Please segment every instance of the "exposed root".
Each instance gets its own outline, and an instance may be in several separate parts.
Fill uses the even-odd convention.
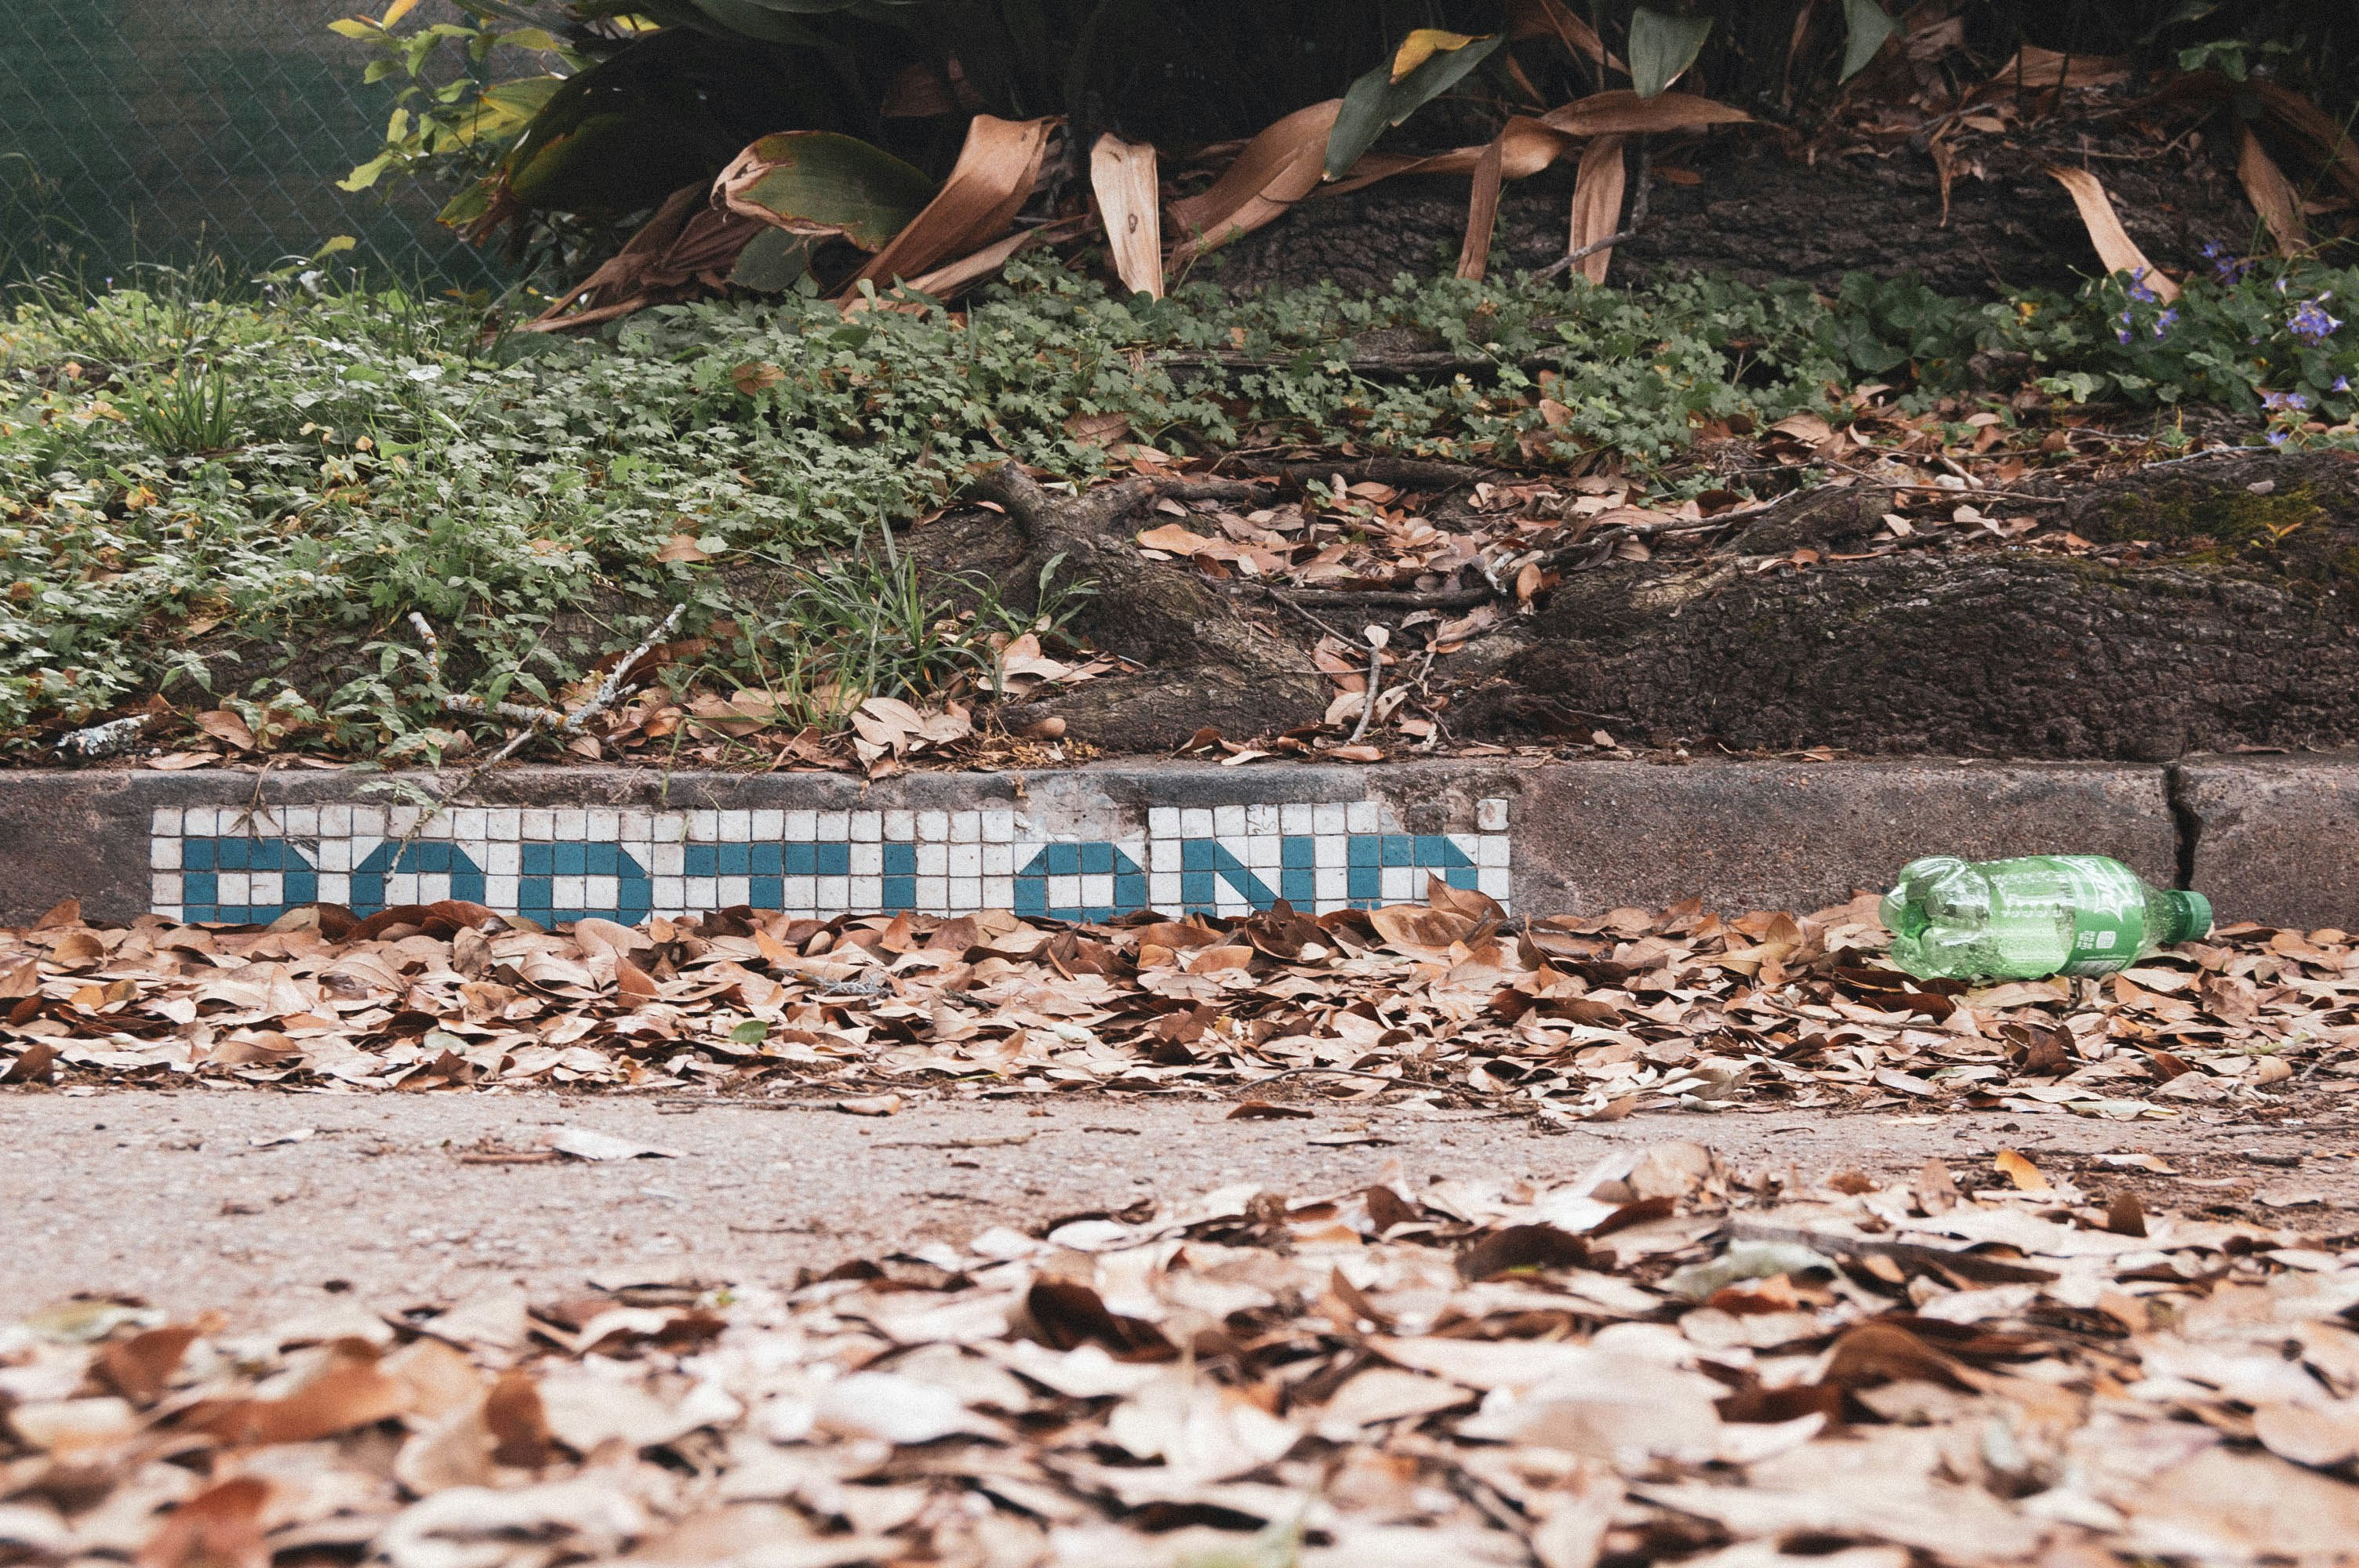
[[[1169,751],[1207,726],[1237,737],[1313,723],[1323,710],[1326,683],[1312,663],[1293,644],[1249,619],[1213,585],[1188,568],[1146,559],[1121,535],[1133,514],[1160,498],[1244,501],[1262,492],[1236,481],[1136,480],[1072,497],[1049,492],[1012,463],[979,477],[973,493],[999,505],[1025,539],[1026,557],[1010,576],[1013,593],[1021,594],[1055,561],[1060,576],[1095,587],[1072,625],[1096,646],[1145,664],[1147,673],[1103,680],[1008,712],[1011,726],[1061,717],[1071,737],[1112,750]]]

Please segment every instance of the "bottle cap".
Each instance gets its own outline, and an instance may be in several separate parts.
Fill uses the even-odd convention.
[[[2213,911],[2207,898],[2199,892],[2189,891],[2175,891],[2170,895],[2174,917],[2165,935],[2165,945],[2174,945],[2201,937],[2208,934],[2213,923]]]

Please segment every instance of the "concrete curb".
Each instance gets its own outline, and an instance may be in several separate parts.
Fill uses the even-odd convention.
[[[0,923],[21,924],[71,895],[93,917],[125,921],[151,909],[254,918],[306,894],[354,904],[464,895],[534,914],[669,913],[747,900],[821,914],[845,907],[962,908],[1202,907],[1229,913],[1277,894],[1319,908],[1421,896],[1426,874],[1490,892],[1527,914],[1578,913],[1696,898],[1719,910],[1821,907],[1883,882],[1914,855],[1944,851],[1978,859],[2059,849],[2114,854],[2155,881],[2202,888],[2226,920],[2359,928],[2359,757],[2196,758],[2168,765],[1907,761],[1814,763],[1705,761],[1681,766],[1507,758],[1343,765],[1112,763],[1047,773],[919,773],[872,784],[832,773],[670,773],[603,767],[517,769],[498,773],[403,849],[416,802],[456,782],[456,775],[96,770],[0,773]]]

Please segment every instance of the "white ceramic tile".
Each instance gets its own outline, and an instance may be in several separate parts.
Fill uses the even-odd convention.
[[[523,808],[520,815],[519,836],[523,840],[536,842],[548,842],[553,839],[555,833],[555,811],[544,808]]]
[[[1246,808],[1240,805],[1225,805],[1212,809],[1213,827],[1215,834],[1223,838],[1241,835],[1247,832]]]
[[[639,853],[644,852],[642,848],[651,842],[654,837],[654,818],[651,813],[636,809],[625,809],[618,812],[617,839]]]
[[[1342,866],[1321,865],[1314,870],[1314,894],[1318,906],[1322,913],[1331,908],[1341,907],[1347,902],[1349,894],[1348,869]]]
[[[216,807],[189,807],[184,812],[184,833],[190,837],[205,837],[213,835],[216,830]]]
[[[948,874],[954,879],[980,877],[983,873],[983,847],[978,843],[962,843],[954,842],[948,847]]]
[[[685,860],[685,845],[674,843],[656,843],[650,849],[648,869],[652,876],[663,878],[677,878],[684,874]]]
[[[1500,832],[1507,829],[1509,802],[1501,796],[1478,800],[1476,826],[1484,832]]]
[[[1315,831],[1316,807],[1308,803],[1287,803],[1277,807],[1279,821],[1279,831],[1289,837],[1309,836]]]
[[[940,911],[948,899],[948,879],[944,877],[921,877],[916,880],[916,906],[920,911]]]
[[[586,809],[560,807],[554,810],[552,830],[555,840],[560,842],[581,842],[585,840],[588,827],[588,814]]]
[[[750,879],[745,876],[729,875],[717,878],[717,897],[720,907],[733,907],[748,903],[751,898]]]
[[[349,838],[354,830],[354,812],[352,806],[344,805],[332,805],[321,808],[321,830],[323,837]]]
[[[954,914],[968,914],[983,909],[983,882],[980,877],[953,877],[949,879],[949,894],[948,912]]]
[[[251,873],[247,902],[255,905],[266,906],[282,904],[285,900],[284,873],[270,871]]]
[[[221,871],[216,874],[217,902],[223,904],[242,904],[249,903],[250,873],[236,871]]]
[[[1182,900],[1182,880],[1178,872],[1156,872],[1149,875],[1149,902],[1155,908],[1165,913],[1175,913],[1180,909]]]
[[[321,902],[347,905],[351,903],[350,877],[345,873],[322,871],[318,880],[318,894]]]
[[[1108,908],[1114,904],[1114,877],[1110,873],[1092,873],[1082,876],[1082,903],[1085,908]]]
[[[1071,909],[1080,904],[1082,898],[1082,878],[1076,875],[1059,875],[1047,878],[1047,902],[1051,910]]]
[[[464,840],[482,839],[487,836],[487,813],[484,807],[456,807],[447,814],[451,825],[452,838]],[[290,821],[289,832],[300,832],[299,828]]]
[[[1182,808],[1180,836],[1184,838],[1209,838],[1214,833],[1214,812],[1205,808]]]
[[[586,876],[570,874],[552,877],[550,881],[550,907],[559,911],[584,908]]]
[[[939,842],[948,840],[950,827],[950,816],[946,812],[935,810],[917,812],[915,822],[917,838],[921,841]]]
[[[688,839],[690,824],[689,813],[667,812],[656,816],[653,825],[653,839],[658,843],[681,843]]]
[[[521,872],[522,843],[495,840],[483,846],[483,868],[487,875],[514,876]]]
[[[716,810],[698,809],[688,814],[689,825],[689,842],[713,843],[721,841],[721,813]]]
[[[485,901],[492,908],[511,911],[516,907],[520,892],[520,878],[515,875],[487,874],[485,880]]]
[[[1343,834],[1349,831],[1348,809],[1343,804],[1318,804],[1313,809],[1315,833],[1321,835]]]
[[[850,878],[843,876],[821,876],[814,879],[813,906],[818,914],[829,916],[844,912],[851,907],[850,895]]]
[[[177,838],[151,838],[150,852],[150,864],[152,870],[166,871],[178,870],[181,864],[181,840]]]
[[[982,874],[987,877],[1008,877],[1013,875],[1016,847],[1006,843],[986,843],[980,847],[980,863]]]
[[[689,909],[699,911],[708,911],[720,907],[717,891],[717,879],[707,877],[692,877],[684,879],[686,891],[686,904]]]
[[[1245,810],[1246,832],[1257,835],[1275,834],[1280,830],[1280,815],[1278,807],[1273,805],[1247,805]]]
[[[317,844],[313,857],[315,867],[321,871],[349,872],[353,867],[353,840],[347,838],[323,838]]]
[[[1473,858],[1480,868],[1504,868],[1509,865],[1511,838],[1502,836],[1485,836],[1478,840]]]
[[[1149,841],[1148,849],[1149,859],[1146,869],[1152,873],[1179,873],[1183,864],[1183,854],[1180,839],[1158,838]]]
[[[487,811],[486,834],[490,838],[497,840],[516,840],[520,835],[523,813],[518,808],[502,807]],[[327,828],[323,821],[323,832]]]
[[[1239,858],[1248,868],[1259,871],[1274,871],[1279,867],[1282,857],[1282,838],[1273,834],[1250,837],[1243,841],[1244,853]]]
[[[179,873],[159,873],[151,874],[151,904],[164,911],[177,911],[182,901],[182,878]]]
[[[873,914],[882,911],[882,879],[873,875],[855,875],[848,879],[846,908],[855,913]],[[854,846],[854,854],[858,853],[859,846]]]
[[[1370,801],[1350,803],[1345,809],[1348,831],[1356,834],[1374,833],[1382,831],[1381,816],[1376,803]]]
[[[952,843],[976,843],[982,839],[982,814],[978,809],[951,813],[949,827],[949,838]]]
[[[1381,871],[1381,896],[1388,903],[1416,903],[1422,891],[1420,879],[1424,873],[1419,869],[1408,867],[1386,867]]]
[[[685,880],[677,876],[658,875],[651,879],[652,897],[657,913],[685,913]]]
[[[906,810],[887,810],[883,815],[883,838],[895,841],[908,841],[916,838],[916,818],[914,814]]]
[[[321,829],[321,808],[315,806],[286,807],[283,812],[284,830],[289,837],[299,838],[311,838],[319,836]]]
[[[1350,839],[1348,835],[1339,833],[1316,835],[1313,843],[1313,865],[1319,868],[1345,867],[1348,863]]]
[[[949,845],[938,842],[920,842],[916,846],[915,857],[916,874],[923,879],[948,876]]]
[[[786,827],[788,814],[782,810],[756,809],[751,814],[751,840],[759,843],[771,843],[784,840],[788,836]]]
[[[874,842],[853,842],[849,851],[849,867],[851,874],[856,878],[873,878],[881,874],[883,868],[883,845]]]
[[[1008,843],[1014,838],[1016,818],[1013,810],[994,807],[984,809],[981,814],[982,837],[986,842],[999,844]]]
[[[875,842],[883,837],[882,814],[873,811],[857,811],[850,814],[850,840],[853,842]]]
[[[1478,890],[1505,905],[1509,897],[1511,889],[1511,872],[1506,866],[1491,867],[1485,866],[1477,871]]]
[[[176,836],[181,833],[184,816],[183,807],[156,807],[151,814],[151,833]]]
[[[752,815],[750,811],[731,809],[719,812],[719,827],[721,841],[730,843],[749,842],[752,837]]]

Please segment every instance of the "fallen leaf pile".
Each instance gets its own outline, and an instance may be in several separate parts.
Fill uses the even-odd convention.
[[[339,1301],[260,1333],[81,1299],[0,1330],[0,1536],[13,1563],[137,1562],[144,1568],[372,1561],[397,1568],[541,1568],[574,1562],[816,1568],[951,1563],[980,1568],[1376,1568],[1473,1564],[1908,1567],[1910,1563],[2337,1562],[2359,1535],[2359,1253],[2343,1239],[2157,1212],[2061,1183],[1969,1193],[1938,1162],[1891,1186],[1846,1172],[1818,1192],[1730,1170],[1692,1142],[1623,1150],[1566,1184],[1392,1180],[1307,1200],[1249,1185],[859,1260],[794,1284],[625,1277],[562,1301],[508,1289],[378,1313]]]
[[[1516,1111],[1549,1121],[1614,1119],[1638,1108],[1996,1108],[2123,1119],[2284,1114],[2291,1099],[2359,1087],[2359,943],[2347,934],[2233,925],[2104,979],[1968,986],[1913,979],[1886,966],[1873,897],[1809,915],[1625,910],[1511,925],[1495,903],[1433,881],[1427,903],[1308,916],[1285,906],[1243,918],[1132,916],[1109,926],[1028,923],[1010,914],[797,918],[743,908],[632,929],[594,918],[552,933],[462,902],[392,909],[360,922],[332,905],[296,910],[267,930],[181,926],[151,915],[126,928],[92,928],[68,904],[30,930],[0,932],[0,1083],[218,1078],[348,1090],[540,1084],[788,1093],[953,1088],[985,1093],[1204,1091],[1364,1098],[1392,1093]]]

